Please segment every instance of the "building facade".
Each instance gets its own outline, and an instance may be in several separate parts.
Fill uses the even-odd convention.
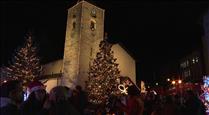
[[[204,16],[203,19],[204,34],[202,41],[203,39],[203,52],[204,56],[205,70],[205,75],[209,75],[209,8],[208,10]]]
[[[202,54],[200,50],[195,50],[197,51],[194,51],[190,54],[184,57],[180,60],[179,66],[179,70],[181,78],[184,82],[202,82],[202,79],[204,75],[204,69],[203,58]]]
[[[72,7],[68,9],[68,17],[67,21],[66,34],[63,59],[57,60],[44,65],[44,74],[45,76],[49,75],[58,74],[62,75],[62,77],[49,79],[45,84],[47,87],[47,92],[53,87],[57,85],[62,85],[70,87],[75,87],[75,85],[81,85],[84,89],[85,85],[85,81],[87,81],[88,75],[88,71],[90,63],[96,58],[96,54],[99,50],[99,45],[100,41],[104,39],[104,9],[102,9],[85,1],[81,1]],[[116,61],[119,65],[119,69],[121,73],[121,76],[128,76],[136,84],[136,67],[134,58],[129,55],[127,51],[122,48],[119,44],[113,44],[112,50],[114,53],[114,57],[118,59]]]
[[[68,15],[66,31],[65,45],[64,49],[63,68],[63,76],[60,82],[64,85],[71,87],[77,84],[78,84],[82,86],[86,85],[84,84],[87,79],[87,78],[83,76],[87,76],[88,71],[87,71],[91,60],[96,56],[96,53],[99,49],[99,44],[102,39],[103,39],[104,35],[104,10],[93,5],[85,1],[80,1],[82,2],[79,2],[68,10]]]

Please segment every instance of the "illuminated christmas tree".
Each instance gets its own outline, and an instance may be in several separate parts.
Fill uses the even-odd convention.
[[[202,95],[200,97],[204,104],[206,108],[206,112],[209,113],[209,76],[205,77],[204,77],[203,81],[204,83],[205,84],[201,87],[203,91]]]
[[[26,38],[25,44],[15,52],[12,62],[9,67],[6,68],[7,76],[11,79],[18,79],[22,80],[24,84],[32,81],[39,77],[41,77],[40,76],[42,72],[42,66],[40,64],[40,60],[37,55],[37,48],[33,43],[32,36],[30,35],[29,34]]]
[[[105,40],[103,40],[102,42],[101,40],[99,47],[100,47],[99,51],[96,56],[96,57],[91,64],[89,68],[89,74],[87,83],[86,87],[88,95],[88,98],[89,102],[98,105],[106,105],[108,102],[108,100],[111,95],[115,95],[119,94],[119,92],[118,88],[120,72],[118,68],[118,64],[115,62],[116,60],[113,55],[113,51],[111,51],[111,49],[112,45],[110,44]]]

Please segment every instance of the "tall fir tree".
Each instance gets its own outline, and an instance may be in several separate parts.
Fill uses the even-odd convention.
[[[17,79],[22,80],[24,84],[28,84],[27,83],[32,81],[40,77],[42,72],[42,66],[40,64],[40,60],[38,56],[37,55],[37,48],[34,44],[32,37],[32,35],[27,35],[24,45],[20,48],[15,51],[14,56],[12,62],[9,67],[8,66],[6,72],[7,70],[8,77],[10,77],[10,79]]]
[[[113,51],[111,51],[112,44],[109,44],[106,40],[102,40],[104,41],[101,41],[99,47],[100,47],[99,51],[96,55],[96,57],[90,65],[89,69],[88,80],[86,86],[86,88],[88,96],[88,101],[91,103],[98,105],[106,105],[108,102],[109,97],[112,95],[117,95],[119,92],[118,87],[117,89],[119,82],[120,72],[118,68],[118,64],[115,62],[116,60],[113,55]]]

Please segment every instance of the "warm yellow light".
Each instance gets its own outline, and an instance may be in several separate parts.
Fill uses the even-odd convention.
[[[172,81],[173,86],[176,82],[174,81]]]
[[[178,80],[178,83],[181,84],[182,82],[182,80]]]
[[[167,80],[168,81],[170,81],[169,77]]]

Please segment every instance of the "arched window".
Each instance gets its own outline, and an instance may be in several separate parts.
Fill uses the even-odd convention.
[[[96,30],[96,21],[95,20],[91,20],[90,24],[90,28],[92,31]]]
[[[76,27],[76,15],[74,13],[73,15],[72,18],[73,16],[72,23],[72,29],[74,30]]]
[[[72,25],[73,27],[74,30],[76,27],[76,22],[74,20]]]

